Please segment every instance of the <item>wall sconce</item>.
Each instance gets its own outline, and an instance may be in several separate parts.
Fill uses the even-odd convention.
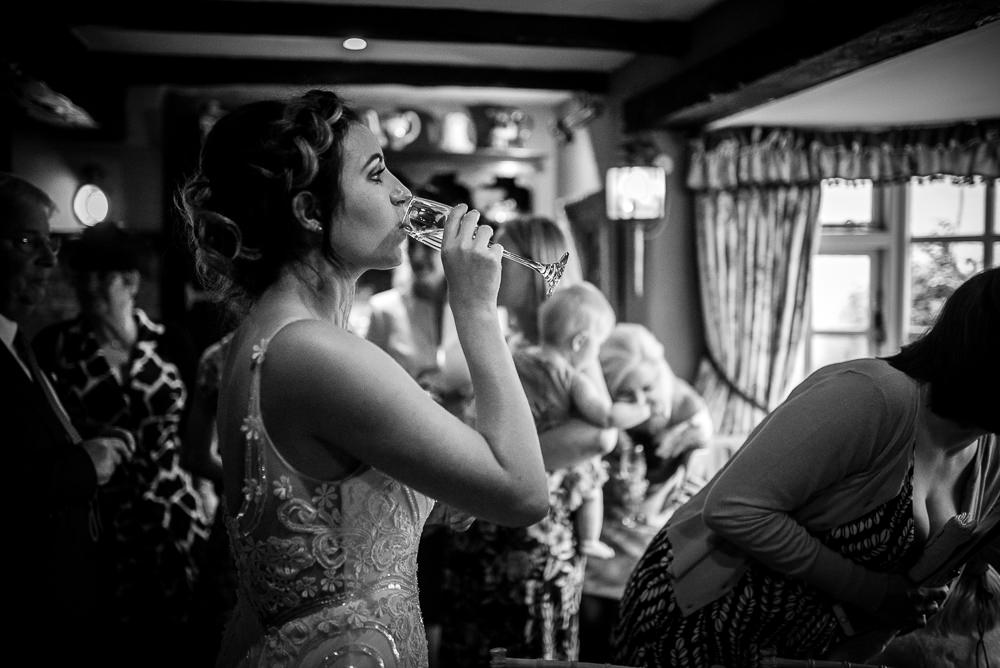
[[[606,175],[606,209],[607,217],[612,220],[653,220],[662,218],[665,213],[666,191],[666,171],[660,166],[626,166],[609,168]]]
[[[107,218],[110,207],[109,199],[102,187],[98,184],[100,180],[98,168],[91,167],[84,170],[83,182],[74,194],[72,206],[74,214],[79,222],[88,227],[101,222]]]
[[[644,269],[646,226],[643,221],[657,221],[651,226],[655,229],[661,226],[666,214],[666,178],[673,168],[673,163],[669,156],[662,152],[652,140],[641,136],[629,138],[622,146],[625,166],[609,168],[606,174],[605,201],[607,218],[613,221],[632,221],[636,223],[633,236],[633,287],[636,297],[642,297],[644,293]]]

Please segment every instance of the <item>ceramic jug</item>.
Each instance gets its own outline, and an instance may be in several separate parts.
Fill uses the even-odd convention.
[[[476,143],[476,130],[471,116],[466,111],[455,111],[444,114],[442,121],[442,133],[440,148],[445,151],[459,153],[471,153],[475,151]]]
[[[413,142],[420,135],[422,124],[418,113],[413,110],[396,110],[382,115],[381,126],[387,138],[389,149],[396,151],[401,150]]]

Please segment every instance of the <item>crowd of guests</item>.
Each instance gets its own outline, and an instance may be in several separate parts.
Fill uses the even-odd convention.
[[[3,426],[13,436],[17,499],[32,502],[18,518],[17,631],[43,664],[85,659],[103,665],[486,667],[493,646],[514,656],[657,667],[756,667],[768,651],[786,657],[905,658],[931,653],[952,633],[977,657],[1000,625],[996,540],[1000,525],[1000,383],[1000,269],[984,271],[956,290],[930,332],[891,357],[834,364],[809,376],[733,452],[718,445],[707,406],[691,385],[671,372],[661,341],[641,324],[621,322],[601,290],[570,272],[549,298],[538,275],[500,260],[502,248],[546,263],[560,257],[572,241],[551,219],[527,215],[494,227],[453,193],[420,192],[452,204],[438,252],[404,236],[401,209],[412,193],[387,167],[376,139],[340,96],[313,90],[292,100],[253,102],[218,120],[205,141],[198,170],[177,194],[202,282],[231,310],[232,331],[202,352],[136,305],[142,267],[136,241],[114,221],[90,227],[64,251],[80,308],[77,317],[42,328],[28,346],[20,326],[41,303],[60,248],[48,228],[54,205],[46,194],[14,175],[0,175],[0,329],[5,391]],[[350,317],[360,277],[404,265],[408,279],[370,299],[363,329]],[[944,570],[928,567],[930,553],[952,555]]]
[[[56,426],[54,437],[69,445],[41,452],[34,443],[40,438],[25,434],[22,446],[36,459],[32,471],[42,478],[45,513],[53,527],[35,517],[35,533],[48,534],[40,545],[29,540],[28,560],[40,554],[54,563],[34,562],[28,571],[45,583],[57,569],[75,573],[77,559],[88,567],[71,589],[55,588],[49,601],[67,601],[80,606],[82,618],[66,618],[68,627],[79,623],[115,637],[115,642],[99,644],[100,661],[113,665],[127,665],[153,645],[163,645],[158,655],[164,665],[180,663],[204,650],[190,634],[198,608],[195,597],[205,563],[215,497],[185,463],[182,433],[188,402],[193,349],[186,337],[150,318],[136,303],[144,252],[137,240],[113,221],[95,225],[60,249],[48,231],[48,213],[53,206],[45,194],[17,177],[5,175],[2,182],[5,242],[15,248],[5,259],[5,292],[4,317],[13,325],[25,319],[44,299],[47,276],[55,267],[57,250],[62,252],[63,267],[76,291],[77,316],[49,324],[36,333],[30,346],[16,346],[14,360],[27,368],[29,385],[21,390],[15,367],[5,369],[4,381],[13,403],[6,402],[4,424],[10,425],[18,441],[23,419]],[[95,459],[92,466],[66,463],[81,442],[89,453],[93,443],[110,443],[105,459]],[[52,652],[79,651],[94,644],[91,637],[80,647],[52,647]],[[84,582],[91,588],[85,596],[72,594]]]

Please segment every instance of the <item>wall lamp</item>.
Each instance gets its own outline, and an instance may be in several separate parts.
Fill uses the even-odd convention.
[[[606,209],[607,217],[612,220],[653,220],[662,218],[665,213],[666,191],[666,171],[660,166],[621,166],[608,169],[606,175]]]
[[[634,244],[633,279],[635,295],[641,297],[644,291],[644,259],[647,222],[652,221],[654,230],[663,224],[666,214],[667,188],[667,175],[672,171],[673,165],[670,157],[661,151],[652,140],[635,136],[622,145],[625,165],[609,168],[606,173],[605,194],[606,216],[610,221],[631,221],[636,223],[633,238]]]
[[[108,216],[110,205],[108,196],[100,185],[100,172],[98,168],[91,167],[84,170],[84,176],[81,184],[74,194],[72,206],[74,214],[79,222],[88,227],[104,221]]]

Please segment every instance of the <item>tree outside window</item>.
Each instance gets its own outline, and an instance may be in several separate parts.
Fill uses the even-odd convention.
[[[996,180],[973,183],[957,183],[949,177],[934,179],[913,179],[904,186],[878,186],[869,181],[846,182],[834,180],[823,182],[820,215],[822,234],[819,254],[814,260],[810,292],[810,311],[800,377],[824,365],[853,358],[888,354],[925,331],[933,322],[942,304],[958,285],[974,274],[1000,262],[1000,239]]]

